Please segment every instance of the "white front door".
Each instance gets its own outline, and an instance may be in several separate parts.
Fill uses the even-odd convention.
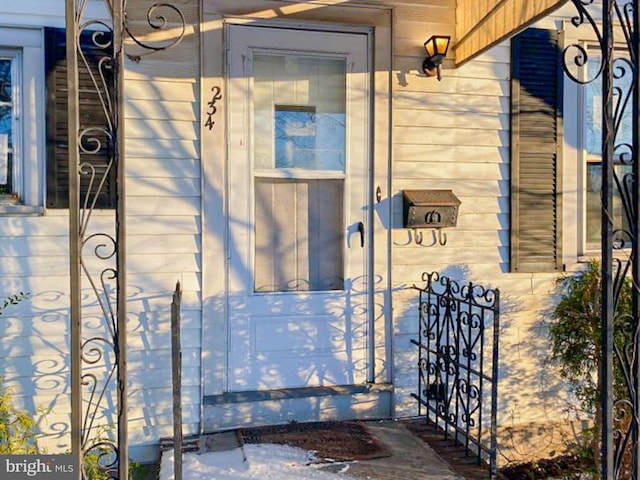
[[[228,324],[229,328],[228,391],[238,391],[353,384],[366,381],[367,364],[368,308],[367,262],[369,254],[367,217],[369,192],[369,79],[366,35],[233,25],[228,29],[229,131],[228,208]]]

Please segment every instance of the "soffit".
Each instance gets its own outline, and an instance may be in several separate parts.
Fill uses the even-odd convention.
[[[543,17],[567,2],[569,0],[457,0],[456,15],[456,33],[457,41],[453,48],[457,66],[462,64],[491,47],[521,30],[530,24]]]

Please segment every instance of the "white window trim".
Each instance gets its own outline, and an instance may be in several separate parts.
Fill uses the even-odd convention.
[[[581,142],[579,121],[567,121],[568,118],[577,118],[581,114],[580,87],[564,74],[563,95],[563,115],[565,119],[563,126],[562,203],[562,241],[563,263],[570,269],[572,265],[578,264],[582,246],[582,233],[584,220],[582,216],[581,200],[581,192],[584,185],[582,162],[583,162],[583,151]]]
[[[14,133],[14,190],[20,200],[11,204],[0,204],[0,215],[27,215],[42,214],[44,210],[44,194],[46,181],[45,166],[46,139],[45,98],[45,81],[44,32],[42,28],[0,27],[0,52],[15,55],[19,63],[15,77],[17,82],[14,86],[18,91],[16,98],[16,120],[21,123]]]
[[[587,195],[586,191],[587,185],[587,164],[594,155],[589,155],[585,144],[586,128],[586,98],[587,90],[585,85],[576,85],[578,91],[577,126],[578,137],[576,143],[578,147],[578,168],[579,172],[578,183],[578,210],[580,214],[578,226],[579,241],[578,246],[580,257],[592,257],[598,254],[598,249],[588,249],[587,238]],[[587,65],[585,64],[580,70],[580,78],[582,81],[586,80],[586,73]],[[582,47],[588,51],[592,51],[593,42],[582,42]]]

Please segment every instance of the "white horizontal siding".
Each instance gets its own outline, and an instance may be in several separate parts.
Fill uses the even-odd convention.
[[[126,136],[128,212],[128,251],[129,287],[138,286],[138,293],[131,295],[138,303],[130,311],[136,313],[137,326],[131,325],[131,344],[128,362],[141,368],[130,368],[131,382],[129,424],[133,446],[155,445],[160,437],[172,435],[172,398],[170,332],[170,295],[176,280],[181,280],[184,299],[181,318],[183,430],[187,433],[197,433],[200,418],[201,388],[201,244],[201,179],[198,132],[200,107],[196,91],[199,67],[198,36],[193,26],[197,21],[197,1],[181,2],[181,9],[187,20],[187,35],[179,46],[169,51],[145,57],[139,64],[127,62],[125,74],[126,108]],[[134,28],[148,33],[150,29],[139,25],[147,10],[132,6],[130,10]]]
[[[142,157],[128,156],[131,160],[127,163],[129,182],[134,182],[139,178],[163,178],[176,178],[177,173],[183,179],[200,177],[200,161],[196,159],[169,158],[153,157],[146,158]]]
[[[481,90],[475,90],[469,94],[452,96],[449,92],[441,93],[416,92],[407,90],[396,91],[394,94],[394,110],[409,109],[448,112],[446,111],[467,112],[470,110],[475,113],[502,114],[509,109],[508,89],[508,85],[504,85],[505,93],[500,89],[501,96],[480,94]]]
[[[126,158],[129,159],[143,158],[141,159],[156,158],[164,158],[194,160],[199,158],[199,142],[193,140],[171,139],[142,139],[132,138],[126,142]]]
[[[396,126],[410,127],[408,126],[421,127],[448,128],[455,128],[459,127],[467,129],[480,130],[509,130],[509,116],[504,114],[488,113],[477,113],[472,116],[462,112],[421,110],[399,109],[395,113],[395,122]]]
[[[408,144],[417,146],[426,146],[434,144],[441,145],[492,146],[498,147],[508,144],[509,140],[508,136],[508,132],[502,131],[478,129],[471,130],[458,127],[454,128],[436,128],[432,129],[429,135],[425,135],[425,131],[424,127],[402,126],[394,127],[394,137],[397,144]]]
[[[176,102],[179,108],[185,107],[181,102],[191,105],[195,117],[197,117],[198,108],[194,103],[197,99],[197,86],[194,82],[186,83],[182,82],[178,83],[170,81],[163,81],[151,78],[144,80],[128,80],[125,95],[128,105],[126,108],[127,115],[132,115],[140,101],[165,102],[173,107]]]
[[[414,7],[396,10],[397,25],[403,27],[396,40],[393,81],[393,193],[392,270],[394,314],[394,359],[395,413],[399,416],[418,414],[417,404],[411,396],[417,389],[417,351],[411,340],[417,337],[417,293],[411,285],[422,285],[422,272],[431,270],[458,271],[490,278],[502,277],[508,261],[509,129],[509,78],[510,64],[508,43],[497,47],[459,69],[453,69],[445,62],[441,82],[424,76],[420,70],[423,55],[422,44],[426,39],[425,32],[443,34],[443,25],[432,25],[435,17],[443,23],[452,22],[452,13],[442,16],[443,9],[425,6],[420,11]],[[439,246],[437,236],[428,230],[423,231],[422,245],[415,243],[415,232],[403,229],[402,189],[451,189],[462,201],[456,228],[445,230],[447,245]]]
[[[59,0],[25,0],[18,2],[7,0],[0,0],[0,23],[7,25],[48,26],[63,28],[65,24],[64,13],[64,4]],[[86,9],[87,13],[87,18],[106,20],[108,16],[105,6],[105,2],[101,0],[88,0]]]
[[[191,253],[176,254],[164,252],[163,254],[143,255],[127,255],[127,272],[132,274],[151,273],[167,273],[171,272],[180,273],[187,271],[197,272],[201,269],[199,255]],[[63,256],[51,256],[5,257],[0,265],[0,275],[8,277],[30,276],[48,276],[69,270],[69,259],[68,254]],[[92,272],[99,272],[104,265],[101,259],[85,254],[83,260],[85,267]]]
[[[460,158],[464,158],[466,166],[475,163],[493,163],[508,164],[509,151],[508,146],[502,146],[498,148],[486,146],[431,145],[428,149],[419,148],[409,145],[394,145],[394,159],[397,164],[404,161],[428,161],[434,158],[439,160],[441,164],[448,163],[455,164]]]
[[[542,367],[549,348],[545,316],[554,301],[555,274],[515,274],[509,272],[510,98],[510,41],[503,42],[456,70],[445,60],[441,83],[420,73],[423,52],[420,47],[430,34],[446,32],[448,26],[438,11],[418,10],[396,10],[398,31],[393,76],[393,227],[392,235],[395,413],[399,416],[418,414],[417,403],[410,395],[417,392],[417,347],[410,342],[417,338],[418,328],[417,292],[410,287],[423,285],[422,272],[436,271],[462,282],[470,281],[501,290],[501,312],[499,405],[498,422],[503,427],[520,427],[534,421],[550,423],[563,421],[566,387],[550,369]],[[442,230],[448,240],[445,246],[438,245],[434,232],[424,229],[422,246],[415,243],[415,232],[402,228],[402,192],[406,189],[451,189],[461,201],[456,227]],[[571,5],[538,24],[544,28],[559,28],[575,11]],[[438,18],[446,24],[435,26],[432,18]]]
[[[197,121],[197,110],[195,110],[193,100],[189,101],[142,99],[136,99],[131,95],[127,95],[127,99],[125,111],[126,118],[133,120],[165,120],[167,111],[171,110],[172,120],[179,121],[193,122]],[[173,98],[177,97],[174,92]]]
[[[500,181],[509,179],[509,166],[502,163],[467,163],[463,164],[459,163],[449,163],[444,165],[440,162],[434,161],[406,161],[399,164],[397,170],[396,177],[404,179],[419,177],[423,175],[422,171],[432,171],[433,177],[438,179],[459,180],[483,180]],[[466,196],[470,196],[468,192]]]
[[[417,332],[415,292],[410,285],[422,285],[422,272],[433,270],[501,289],[503,306],[501,402],[500,422],[506,427],[511,418],[557,420],[562,410],[549,404],[548,393],[557,391],[558,380],[533,371],[547,349],[542,313],[551,304],[554,275],[508,274],[509,156],[509,41],[495,47],[457,70],[446,61],[441,83],[420,73],[425,37],[432,33],[455,34],[455,0],[390,0],[384,3],[395,6],[393,93],[393,172],[392,269],[394,320],[395,414],[412,416],[418,411],[410,394],[416,389],[415,348],[410,342]],[[131,429],[133,447],[153,446],[160,436],[171,434],[171,403],[169,305],[176,279],[183,284],[183,398],[185,432],[197,432],[200,403],[202,241],[199,118],[199,51],[197,30],[189,26],[184,42],[176,49],[143,58],[139,63],[127,61],[125,94],[127,189],[129,350]],[[43,217],[0,217],[0,293],[31,292],[31,298],[1,317],[0,354],[13,355],[0,372],[16,390],[16,402],[31,409],[44,406],[49,412],[41,427],[49,436],[50,451],[68,446],[67,432],[56,432],[57,421],[68,426],[68,338],[67,216],[62,212],[49,212]],[[425,230],[423,245],[415,245],[413,232],[402,228],[401,190],[408,189],[451,189],[462,200],[457,228],[446,230],[447,246],[434,245],[431,233]],[[63,26],[59,0],[26,0],[18,5],[7,0],[0,0],[1,23]],[[87,304],[87,332],[99,331],[97,306]],[[113,231],[112,213],[100,213],[92,220],[100,230]],[[182,1],[190,24],[197,16],[198,1]],[[568,13],[566,9],[539,24],[555,29]]]
[[[172,413],[170,303],[176,281],[180,280],[183,287],[182,321],[183,403],[185,433],[197,433],[200,416],[201,300],[201,181],[198,133],[199,112],[197,76],[199,65],[198,38],[192,25],[197,19],[197,1],[181,2],[188,22],[188,38],[169,54],[145,57],[138,65],[127,60],[125,90],[127,225],[127,273],[129,416],[130,441],[134,451],[154,452],[141,447],[157,444],[159,436],[171,435]],[[69,375],[69,340],[68,215],[66,211],[52,210],[40,217],[0,216],[0,298],[22,291],[30,294],[28,299],[4,312],[0,324],[0,374],[6,386],[12,389],[16,406],[47,412],[38,424],[45,435],[39,444],[51,452],[68,449],[70,404]],[[64,11],[59,0],[27,0],[18,4],[0,0],[0,23],[7,24],[64,27]],[[83,284],[84,337],[104,334],[107,327],[86,279]],[[114,215],[109,211],[94,213],[89,231],[114,233]],[[90,250],[96,245],[88,245],[84,257],[85,264],[94,276],[111,263],[98,260]],[[115,400],[112,395],[98,418],[100,422],[112,425]],[[104,1],[90,1],[87,18],[105,18]],[[128,14],[138,32],[144,29],[135,16],[146,14],[146,10],[130,8]],[[85,367],[102,375],[106,368]]]

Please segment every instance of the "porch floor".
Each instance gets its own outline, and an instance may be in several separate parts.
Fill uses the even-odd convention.
[[[345,479],[384,480],[476,480],[489,478],[487,470],[475,465],[457,451],[443,447],[442,441],[434,446],[439,449],[439,453],[427,443],[438,439],[420,434],[420,420],[409,419],[400,421],[388,420],[373,420],[364,422],[370,432],[374,436],[390,450],[391,455],[380,458],[347,462],[329,463],[322,469],[336,473],[344,471],[345,463],[349,464],[348,472],[341,474]],[[201,453],[226,451],[241,448],[235,431],[204,435],[184,451],[197,450]],[[160,478],[170,478],[164,474]]]

